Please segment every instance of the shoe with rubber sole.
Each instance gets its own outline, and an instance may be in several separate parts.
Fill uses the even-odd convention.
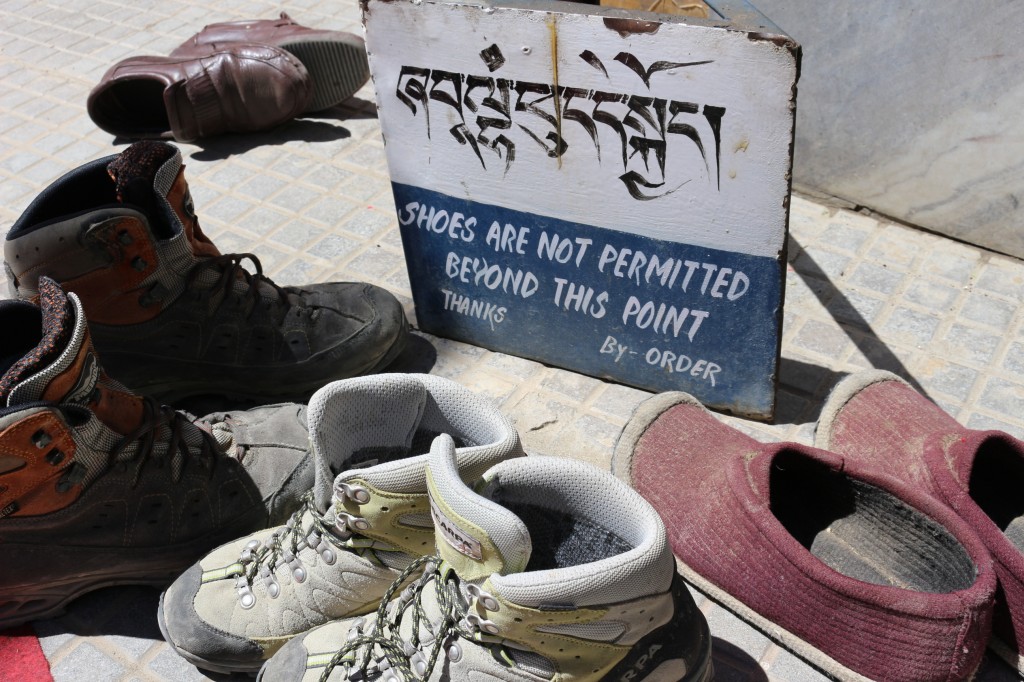
[[[164,586],[199,557],[223,541],[285,519],[299,506],[301,495],[313,479],[303,406],[279,405],[248,412],[212,415],[198,421],[133,393],[107,376],[93,347],[81,303],[74,294],[66,295],[55,282],[44,277],[39,280],[39,305],[21,301],[0,301],[0,456],[0,629],[60,614],[68,602],[86,592],[111,585],[138,584]]]
[[[494,406],[450,380],[430,375],[388,374],[336,382],[316,392],[309,405],[309,420],[316,479],[301,509],[283,526],[249,535],[221,546],[190,568],[161,596],[158,621],[165,637],[175,651],[199,668],[220,672],[254,672],[289,639],[325,622],[375,610],[383,594],[409,564],[434,550],[434,533],[427,495],[425,468],[430,441],[441,432],[456,438],[459,474],[473,481],[495,463],[523,454],[514,427]]]
[[[677,573],[662,522],[648,503],[614,477],[580,461],[538,456],[508,460],[492,467],[472,490],[461,478],[452,440],[443,434],[434,441],[427,469],[438,556],[422,558],[398,578],[373,615],[329,623],[289,642],[260,671],[262,682],[368,681],[393,682],[488,680],[499,682],[539,682],[543,680],[666,682],[711,682],[713,675],[709,627]]]
[[[201,230],[188,189],[180,152],[167,142],[145,141],[133,144],[119,155],[93,161],[67,174],[45,189],[15,222],[3,245],[11,294],[26,300],[38,294],[38,277],[48,275],[79,296],[89,318],[93,340],[112,377],[137,391],[173,403],[187,396],[210,394],[263,402],[277,400],[304,400],[329,381],[380,371],[399,355],[407,340],[408,325],[401,304],[388,291],[366,283],[340,282],[282,288],[263,275],[258,258],[250,254],[221,254]],[[251,260],[255,273],[242,266]]]

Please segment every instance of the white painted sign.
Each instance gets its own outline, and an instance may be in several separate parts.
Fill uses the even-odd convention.
[[[786,36],[741,29],[726,20],[715,22],[647,14],[638,22],[627,12],[562,2],[512,7],[404,0],[366,0],[364,20],[383,133],[420,326],[431,332],[648,388],[688,390],[709,405],[752,416],[771,416],[778,359],[798,48]]]

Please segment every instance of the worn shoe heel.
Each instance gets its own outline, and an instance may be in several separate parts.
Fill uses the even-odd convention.
[[[369,68],[365,49],[362,43],[320,40],[298,42],[282,45],[283,49],[294,54],[305,67],[313,80],[314,86],[313,98],[304,113],[323,110],[341,103],[354,95],[369,80]]]
[[[682,578],[677,575],[672,583],[673,616],[668,624],[654,631],[633,645],[630,652],[616,667],[602,678],[608,682],[709,682],[714,679],[711,651],[711,638],[708,624],[698,609]]]

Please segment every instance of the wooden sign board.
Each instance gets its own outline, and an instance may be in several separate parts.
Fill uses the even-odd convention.
[[[756,418],[772,418],[781,328],[789,192],[799,47],[744,3],[707,3],[720,17],[706,20],[563,2],[468,4],[422,0],[364,0],[364,25],[382,129],[419,326],[425,331],[651,390],[685,390],[712,407]]]

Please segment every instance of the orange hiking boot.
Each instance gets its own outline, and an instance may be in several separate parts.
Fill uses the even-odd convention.
[[[180,151],[166,143],[143,140],[120,154],[88,163],[56,181],[36,198],[7,234],[4,251],[12,293],[23,299],[36,296],[39,276],[48,275],[79,296],[90,322],[92,337],[111,375],[133,389],[172,402],[188,395],[216,394],[245,399],[304,399],[327,382],[380,370],[401,353],[407,338],[407,323],[401,304],[386,290],[364,283],[332,283],[282,288],[261,274],[260,261],[252,254],[222,255],[201,230],[184,176]],[[255,274],[242,267],[245,260],[253,262]]]
[[[213,546],[287,517],[313,480],[304,409],[293,404],[193,422],[184,415],[130,392],[106,375],[94,350],[80,301],[47,278],[38,280],[40,306],[20,301],[0,301],[0,464],[0,547],[7,559],[0,561],[0,630],[28,621],[58,615],[69,600],[90,590],[116,584],[166,584]]]

